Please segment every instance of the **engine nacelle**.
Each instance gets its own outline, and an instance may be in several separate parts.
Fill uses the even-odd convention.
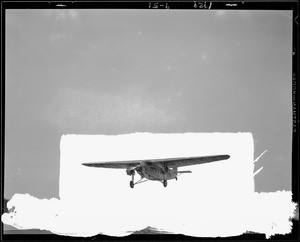
[[[127,169],[126,172],[127,175],[131,176],[135,174],[135,169]]]

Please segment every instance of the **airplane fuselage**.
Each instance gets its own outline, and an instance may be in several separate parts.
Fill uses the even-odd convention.
[[[144,164],[136,169],[137,173],[143,178],[145,178],[149,180],[158,180],[158,181],[174,179],[177,177],[177,168],[170,169],[167,167],[165,167],[150,163],[144,163]]]

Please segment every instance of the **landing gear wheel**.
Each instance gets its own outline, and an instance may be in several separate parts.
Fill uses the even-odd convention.
[[[132,181],[130,181],[130,187],[133,188],[134,188],[134,182]]]
[[[164,180],[163,183],[164,187],[167,187],[167,180]]]

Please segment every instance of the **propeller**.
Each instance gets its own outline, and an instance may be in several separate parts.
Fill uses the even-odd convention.
[[[126,170],[127,175],[134,175],[135,174],[135,170],[139,170],[137,169],[141,168],[142,165],[140,163],[139,165],[132,167],[131,167],[127,169]]]

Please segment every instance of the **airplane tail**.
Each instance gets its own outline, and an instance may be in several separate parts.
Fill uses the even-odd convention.
[[[188,170],[186,171],[177,171],[177,174],[186,173],[192,173],[192,172]]]
[[[189,173],[193,173],[190,171],[178,171],[178,168],[176,167],[174,167],[173,170],[176,174]]]
[[[184,173],[191,173],[193,172],[186,170],[188,171],[176,171],[176,175],[175,179],[177,180],[179,176],[183,174]]]

